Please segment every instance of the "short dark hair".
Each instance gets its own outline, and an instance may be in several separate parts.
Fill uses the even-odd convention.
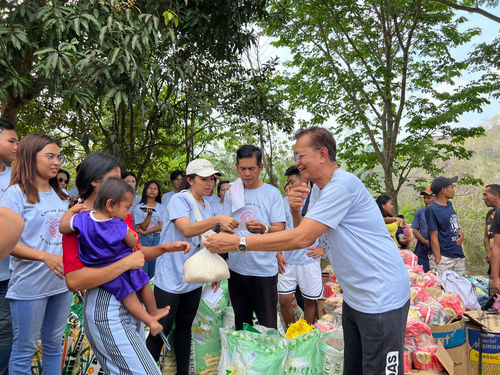
[[[391,216],[389,215],[384,213],[383,207],[381,207],[387,203],[387,202],[391,201],[391,199],[388,195],[384,194],[377,197],[376,202],[380,210],[380,211],[384,217]]]
[[[152,183],[156,184],[158,189],[158,193],[155,199],[156,202],[161,203],[161,199],[162,197],[160,185],[158,181],[154,180],[150,180],[146,182],[144,186],[140,203],[146,204],[147,202],[147,190]]]
[[[69,172],[63,169],[59,169],[58,174],[60,173],[64,173],[67,177],[69,183],[70,178],[70,176]]]
[[[306,134],[310,136],[311,142],[311,146],[318,149],[324,147],[328,148],[328,153],[330,161],[336,161],[336,142],[331,132],[326,129],[321,127],[314,126],[308,128],[300,129],[296,132],[294,136],[295,140],[297,140]]]
[[[299,170],[296,166],[289,166],[291,167],[287,168],[284,174],[286,177],[294,175],[301,176],[301,174]]]
[[[220,198],[220,189],[222,185],[226,183],[229,184],[230,184],[230,181],[224,180],[223,181],[219,181],[218,185],[217,186],[217,194]]]
[[[491,192],[495,195],[499,196],[500,198],[500,184],[488,184],[490,185],[486,185],[485,188],[489,188]]]
[[[261,166],[262,162],[262,152],[260,148],[256,146],[252,145],[244,145],[240,147],[237,149],[236,158],[238,164],[240,159],[248,158],[252,158],[255,156],[257,160],[257,165]]]
[[[81,162],[76,178],[76,186],[78,190],[80,198],[84,200],[88,198],[92,193],[94,189],[92,182],[102,179],[105,174],[106,174],[116,167],[120,167],[120,163],[114,156],[101,152],[92,152]]]
[[[94,208],[97,210],[103,210],[106,206],[106,202],[110,199],[116,204],[124,200],[127,192],[132,194],[134,197],[134,192],[133,188],[120,178],[112,177],[104,180],[100,186],[98,190],[94,204]]]
[[[179,176],[185,177],[185,172],[179,169],[178,169],[174,171],[170,174],[170,181],[174,181]]]
[[[400,214],[396,216],[399,218],[404,219],[404,215]]]
[[[16,130],[15,125],[13,124],[9,121],[5,119],[0,119],[0,134],[1,134],[3,130]]]
[[[135,178],[135,179],[137,183],[137,177],[134,172],[130,171],[126,171],[122,172],[121,178],[124,179],[129,176],[131,176]]]

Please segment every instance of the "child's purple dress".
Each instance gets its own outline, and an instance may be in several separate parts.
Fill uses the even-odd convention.
[[[111,264],[124,257],[132,253],[133,250],[125,244],[124,239],[128,230],[128,226],[123,220],[115,218],[103,221],[97,221],[92,218],[90,210],[76,214],[72,219],[71,224],[73,230],[78,233],[79,245],[79,257],[83,264],[90,267],[101,267]],[[149,276],[141,269],[137,270],[130,270],[122,274],[110,282],[101,285],[102,288],[114,295],[117,299],[121,301],[128,295],[135,291],[139,291],[145,285],[149,282]]]

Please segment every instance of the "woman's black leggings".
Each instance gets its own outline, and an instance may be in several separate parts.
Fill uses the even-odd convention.
[[[176,356],[177,370],[177,375],[188,374],[191,339],[191,327],[198,308],[201,296],[202,288],[198,288],[190,292],[181,294],[175,294],[164,291],[155,286],[154,293],[158,309],[159,308],[170,306],[170,311],[168,315],[158,321],[163,325],[165,335],[168,335],[175,320],[174,344],[174,348]],[[147,347],[155,360],[158,361],[163,344],[160,335],[153,336],[149,335],[146,341]]]

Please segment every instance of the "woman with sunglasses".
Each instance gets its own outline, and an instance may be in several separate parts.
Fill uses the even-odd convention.
[[[61,190],[63,190],[66,194],[67,187],[69,183],[70,177],[70,173],[63,169],[60,169],[57,175],[57,181]]]
[[[61,372],[62,345],[61,341],[70,307],[72,295],[68,290],[64,281],[62,255],[62,237],[58,230],[59,222],[68,207],[68,196],[61,190],[56,179],[62,160],[59,147],[54,139],[44,134],[32,133],[23,138],[18,147],[16,160],[13,166],[10,185],[2,197],[0,205],[5,206],[19,214],[26,224],[19,242],[14,248],[10,262],[11,276],[6,298],[10,300],[14,336],[9,365],[9,374],[14,375],[31,373],[31,363],[37,348],[38,340],[41,336],[43,370],[45,374],[57,374]]]

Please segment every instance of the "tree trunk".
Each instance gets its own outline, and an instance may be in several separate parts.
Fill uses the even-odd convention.
[[[1,113],[1,118],[6,120],[10,122],[14,125],[16,125],[18,121],[18,115],[25,101],[22,99],[14,98],[7,92],[6,98],[2,101],[0,109]]]
[[[390,197],[393,203],[394,208],[393,213],[393,215],[397,215],[399,211],[398,205],[398,201],[397,192],[394,186],[392,172],[392,167],[388,167],[390,168],[384,168],[384,178],[386,194]]]

